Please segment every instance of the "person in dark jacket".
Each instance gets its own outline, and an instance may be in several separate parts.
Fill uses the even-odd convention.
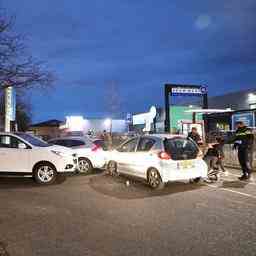
[[[191,131],[188,135],[188,138],[190,138],[198,145],[202,142],[201,138],[198,132],[196,127],[193,127]]]
[[[254,136],[252,130],[246,126],[243,122],[240,121],[236,123],[236,125],[237,129],[235,133],[235,137],[231,140],[234,144],[234,149],[238,149],[238,159],[243,172],[243,175],[238,179],[242,180],[246,180],[250,178],[252,170],[253,150]]]

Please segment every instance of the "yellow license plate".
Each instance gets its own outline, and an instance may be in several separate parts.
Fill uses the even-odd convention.
[[[188,160],[183,160],[185,161],[181,161],[180,164],[180,165],[182,169],[187,169],[192,168],[196,165],[194,165],[194,161]]]

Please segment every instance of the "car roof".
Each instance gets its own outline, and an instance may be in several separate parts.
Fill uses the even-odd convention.
[[[0,135],[7,135],[18,136],[22,134],[27,134],[23,132],[0,132]]]
[[[62,136],[64,137],[59,137],[51,139],[48,141],[59,140],[78,140],[87,141],[91,141],[90,138],[86,137],[76,136]]]
[[[177,134],[150,134],[148,135],[143,135],[143,137],[152,137],[161,139],[165,139],[166,137],[166,139],[179,138],[186,138],[186,137],[185,135]]]

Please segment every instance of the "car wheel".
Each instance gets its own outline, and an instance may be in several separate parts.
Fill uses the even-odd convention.
[[[78,169],[79,173],[83,173],[84,174],[88,173],[92,171],[93,167],[89,159],[83,158],[79,158],[78,161]]]
[[[108,174],[111,174],[109,175],[114,176],[118,174],[117,171],[117,163],[113,161],[111,161],[108,163],[107,170]]]
[[[148,183],[152,189],[163,189],[164,187],[164,183],[163,183],[160,175],[157,169],[153,168],[151,168],[148,172]]]
[[[43,163],[39,164],[34,168],[33,175],[34,180],[39,184],[41,184],[45,185],[54,183],[57,177],[57,173],[56,169],[52,164],[48,163]]]
[[[192,180],[194,184],[195,183],[199,183],[201,181],[201,177],[198,177]]]

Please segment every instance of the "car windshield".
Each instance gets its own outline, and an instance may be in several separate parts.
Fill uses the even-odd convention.
[[[48,147],[51,145],[46,142],[29,134],[23,133],[16,133],[16,135],[17,135],[32,145],[38,147]]]

